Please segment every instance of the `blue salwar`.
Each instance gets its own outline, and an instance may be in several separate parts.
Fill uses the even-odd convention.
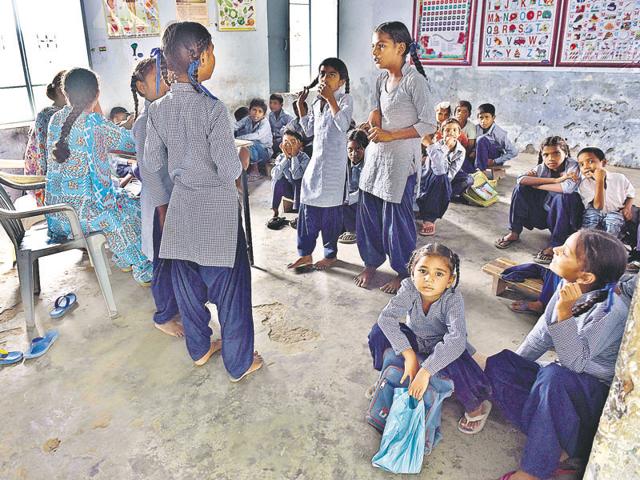
[[[490,138],[480,136],[476,142],[476,151],[475,168],[479,170],[483,171],[489,168],[489,160],[497,158],[499,155],[498,149],[496,145]]]
[[[318,235],[322,232],[322,237],[324,248],[324,257],[329,259],[336,258],[338,249],[338,238],[341,233],[343,219],[342,218],[342,205],[331,207],[319,207],[303,204],[300,205],[297,227],[297,246],[299,256],[307,256],[312,254],[315,248]]]
[[[429,222],[433,222],[442,217],[448,208],[452,194],[452,186],[447,174],[437,175],[429,168],[421,179],[420,194],[416,201],[419,208],[419,219]]]
[[[555,247],[563,244],[570,235],[579,230],[582,222],[583,206],[580,195],[576,192],[570,194],[554,193],[519,184],[513,190],[510,208],[510,230],[518,234],[522,232],[523,228],[532,229],[549,229],[551,233],[551,246]]]
[[[490,383],[484,372],[471,356],[467,349],[459,357],[437,373],[453,381],[455,396],[463,406],[466,412],[470,412],[479,408],[483,401],[489,399],[491,394]],[[368,338],[369,348],[372,356],[374,369],[381,371],[385,357],[385,351],[392,348],[391,344],[379,326],[375,323],[370,332]],[[413,350],[418,354],[419,348],[415,333],[406,324],[400,324],[401,331],[407,338]],[[395,361],[387,364],[392,364],[404,369],[404,358],[400,355],[396,355]]]
[[[210,313],[205,303],[216,304],[222,339],[222,357],[225,368],[233,378],[239,378],[246,372],[253,362],[254,345],[254,332],[251,297],[251,273],[248,258],[245,236],[240,221],[238,231],[234,266],[230,268],[226,267],[204,266],[187,260],[172,260],[172,278],[177,301],[184,328],[187,347],[190,355],[195,360],[202,358],[210,349],[212,331],[209,325]]]
[[[278,209],[281,203],[283,198],[286,198],[293,201],[293,207],[296,212],[300,207],[300,199],[301,179],[290,181],[284,176],[273,183],[272,205],[272,209]]]
[[[528,436],[520,464],[521,471],[543,479],[551,478],[558,465],[562,449],[571,457],[588,458],[592,443],[607,396],[609,387],[594,376],[584,373],[576,373],[554,362],[544,367],[507,349],[487,359],[485,372],[491,383],[494,404],[498,406],[507,419]]]
[[[411,255],[416,246],[417,233],[414,223],[413,202],[416,180],[415,174],[408,177],[400,204],[389,202],[363,190],[360,196],[356,223],[357,243],[360,255],[367,267],[377,268],[384,263],[388,255],[392,269],[402,277],[408,277],[407,265]]]
[[[151,291],[156,307],[153,319],[156,324],[163,324],[169,321],[178,314],[178,307],[173,287],[172,278],[172,260],[160,258],[159,253],[162,236],[162,230],[159,223],[157,209],[154,215],[153,234],[153,244],[154,254],[152,262],[153,264],[153,276],[151,284]]]
[[[263,164],[270,159],[270,151],[257,141],[254,141],[254,143],[248,147],[250,155],[250,164]]]
[[[356,232],[356,221],[358,209],[358,202],[350,205],[345,203],[342,207],[343,225],[342,232],[349,232],[353,233]]]

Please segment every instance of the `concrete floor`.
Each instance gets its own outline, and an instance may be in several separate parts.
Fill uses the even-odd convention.
[[[289,228],[274,232],[263,227],[269,213],[269,183],[252,184],[252,212],[257,269],[253,269],[253,297],[257,349],[264,355],[267,365],[260,373],[237,385],[230,383],[218,356],[202,368],[194,367],[181,340],[165,336],[152,327],[153,302],[149,291],[136,285],[131,276],[113,269],[112,282],[120,316],[110,321],[91,267],[81,252],[69,252],[42,260],[42,290],[36,313],[45,328],[58,328],[61,337],[46,356],[30,362],[0,369],[1,410],[0,479],[250,479],[379,479],[390,477],[369,464],[379,445],[380,437],[363,419],[368,403],[363,393],[375,379],[366,342],[367,333],[390,296],[376,290],[361,290],[351,283],[361,264],[355,245],[340,246],[340,265],[331,272],[296,275],[286,270],[286,263],[295,257],[295,231]],[[491,296],[491,278],[480,271],[482,264],[502,255],[521,262],[531,261],[531,254],[546,245],[547,233],[525,231],[522,242],[505,252],[494,249],[493,240],[505,231],[510,194],[516,175],[536,164],[533,155],[520,155],[499,185],[500,203],[487,209],[454,204],[438,224],[437,240],[453,248],[463,258],[460,287],[465,299],[470,340],[482,353],[491,354],[506,348],[515,348],[534,324],[535,317],[512,314],[507,307],[508,299]],[[494,412],[483,432],[474,438],[458,433],[456,423],[463,410],[455,400],[447,400],[443,412],[443,441],[426,460],[421,475],[413,478],[492,479],[516,467],[525,438]],[[0,348],[24,348],[23,318],[16,272],[6,264],[0,277]],[[57,294],[72,290],[78,294],[80,307],[58,322],[46,314]],[[634,184],[640,185],[639,171],[624,170]],[[391,271],[386,264],[378,278],[378,285],[390,277]],[[10,247],[5,241],[0,251],[7,253]]]

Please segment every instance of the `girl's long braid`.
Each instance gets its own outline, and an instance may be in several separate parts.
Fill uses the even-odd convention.
[[[166,58],[164,54],[160,52],[160,64],[162,77],[167,85],[167,86],[171,86]]]
[[[62,127],[60,136],[54,147],[53,151],[52,151],[54,159],[59,163],[64,163],[70,155],[70,149],[68,143],[68,137],[71,131],[72,126],[85,109],[88,103],[87,104],[81,105],[73,105],[71,110],[64,122]]]
[[[206,48],[209,42],[210,41],[204,38],[199,40],[194,49],[189,50],[189,55],[190,55],[193,67],[190,67],[192,72],[189,76],[190,82],[194,89],[199,93],[204,93],[201,85],[198,80],[199,58],[202,53]]]
[[[149,74],[151,69],[155,64],[155,58],[148,58],[139,62],[136,66],[132,74],[130,87],[132,92],[134,103],[135,118],[138,118],[138,113],[139,107],[137,83],[138,81],[143,82],[145,81],[145,77]]]
[[[136,73],[135,74],[135,70],[131,77],[131,79],[130,88],[132,93],[134,105],[134,118],[138,118],[138,110],[139,106],[137,86],[138,77]]]
[[[421,62],[417,52],[418,48],[417,44],[414,42],[409,48],[409,52],[413,62],[416,69],[423,77],[427,78],[426,73]]]

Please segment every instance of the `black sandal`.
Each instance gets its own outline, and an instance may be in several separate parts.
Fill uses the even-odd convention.
[[[283,217],[271,217],[266,224],[267,228],[271,229],[272,230],[279,230],[281,229],[289,223],[287,219]]]

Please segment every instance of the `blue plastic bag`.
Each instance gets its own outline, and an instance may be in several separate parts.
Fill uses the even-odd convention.
[[[374,466],[393,473],[420,473],[423,463],[425,448],[425,405],[423,401],[419,401],[410,396],[407,388],[396,388],[394,392],[394,400],[388,415],[379,450],[371,461]]]
[[[438,375],[434,375],[430,379],[429,385],[423,397],[422,403],[425,405],[426,416],[425,423],[425,443],[424,454],[429,455],[442,438],[442,434],[440,429],[442,404],[445,399],[451,396],[454,390],[454,383],[449,379],[443,378]]]

